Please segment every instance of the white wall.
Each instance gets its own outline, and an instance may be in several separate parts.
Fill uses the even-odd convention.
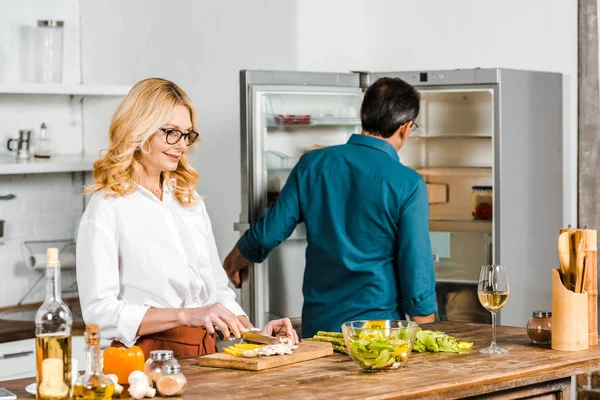
[[[233,223],[238,220],[241,208],[240,173],[239,69],[296,69],[297,53],[296,2],[271,0],[235,1],[205,1],[181,0],[167,2],[163,0],[139,0],[131,1],[110,0],[100,2],[82,1],[83,77],[84,83],[105,83],[132,84],[144,78],[158,76],[173,80],[189,94],[197,109],[202,140],[192,158],[200,174],[198,192],[205,196],[220,254],[224,258],[240,235],[233,230]]]
[[[345,72],[366,70],[369,63],[367,55],[369,36],[369,22],[365,13],[367,6],[366,0],[300,0],[298,4],[298,70],[311,71]]]

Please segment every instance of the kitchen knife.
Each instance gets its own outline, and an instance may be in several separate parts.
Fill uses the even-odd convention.
[[[241,334],[241,338],[245,341],[249,343],[262,344],[270,345],[279,343],[279,340],[277,338],[270,336],[262,335],[251,331],[249,331]],[[222,331],[215,325],[215,330],[217,334],[221,340],[232,341],[237,340],[234,335],[230,335],[229,339],[225,339]]]

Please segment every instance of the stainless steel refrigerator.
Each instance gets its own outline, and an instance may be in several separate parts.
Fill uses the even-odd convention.
[[[430,227],[438,295],[439,319],[449,318],[446,308],[449,294],[464,288],[476,291],[480,264],[503,264],[507,268],[510,285],[509,300],[501,312],[501,324],[524,326],[534,310],[551,310],[551,270],[557,266],[556,237],[562,222],[562,74],[504,69],[470,69],[465,70],[391,72],[321,73],[269,71],[240,71],[242,210],[234,229],[243,232],[254,222],[260,219],[277,196],[292,168],[303,154],[316,148],[345,143],[352,134],[361,132],[360,107],[365,89],[379,77],[398,77],[415,86],[421,92],[421,112],[416,122],[419,126],[399,153],[401,162],[419,172],[427,182],[430,204]],[[292,235],[271,253],[263,263],[250,266],[249,280],[242,285],[240,304],[259,327],[270,319],[286,316],[299,324],[303,299],[302,292],[306,239],[304,225],[299,225]],[[473,191],[482,186],[491,190],[493,217],[473,216]]]

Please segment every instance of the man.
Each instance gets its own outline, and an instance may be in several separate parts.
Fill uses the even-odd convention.
[[[239,285],[241,271],[252,262],[261,263],[273,248],[286,239],[300,222],[305,222],[307,234],[306,265],[303,286],[302,334],[309,338],[319,330],[340,331],[342,322],[363,319],[403,319],[407,313],[417,323],[433,322],[437,309],[434,274],[428,224],[429,210],[426,184],[417,173],[399,162],[398,152],[414,128],[419,109],[420,95],[412,86],[399,79],[381,78],[367,89],[361,108],[362,135],[354,134],[346,144],[312,151],[303,156],[292,171],[278,198],[263,218],[246,231],[224,262],[224,268],[234,284]]]

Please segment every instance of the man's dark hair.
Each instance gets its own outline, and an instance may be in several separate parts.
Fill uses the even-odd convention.
[[[398,78],[388,78],[384,77],[379,79],[375,82],[367,89],[362,103],[361,110],[362,129],[370,134],[387,138],[391,137],[400,127],[409,121],[414,121],[418,115],[420,102],[420,94],[413,86]]]

